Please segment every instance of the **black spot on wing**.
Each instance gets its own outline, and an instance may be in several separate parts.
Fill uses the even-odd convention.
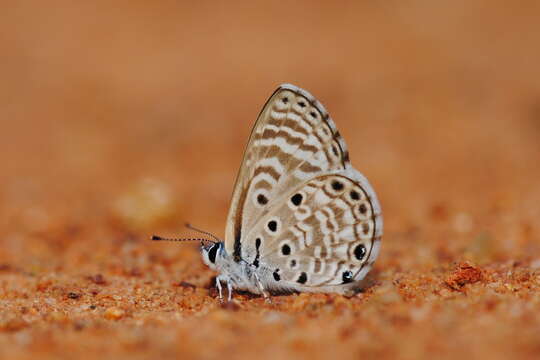
[[[281,279],[281,278],[279,274],[279,269],[276,269],[273,273],[273,277],[275,280],[276,281],[280,281]]]
[[[264,205],[268,203],[268,200],[265,195],[261,194],[260,193],[257,197],[257,201],[260,205]]]
[[[256,256],[252,264],[256,267],[258,268],[259,266],[260,251],[261,239],[259,238],[257,238],[255,243],[256,247]]]
[[[291,251],[291,249],[289,245],[285,244],[283,245],[281,250],[283,255],[288,256],[286,255],[290,255]]]
[[[357,260],[361,261],[364,257],[365,256],[367,251],[364,245],[363,244],[359,244],[354,250],[354,254]]]
[[[307,279],[307,274],[306,272],[302,272],[299,277],[298,276],[297,282],[301,284],[305,284],[306,283],[308,278]]]
[[[298,193],[291,197],[291,203],[292,201],[293,205],[298,206],[300,205],[303,199],[303,198],[302,194]]]
[[[362,203],[361,205],[360,203],[359,210],[361,214],[365,214],[367,212],[367,208],[365,204]]]
[[[277,230],[277,222],[274,220],[270,220],[272,221],[269,221],[267,225],[269,230],[272,232],[276,232]]]
[[[352,281],[353,277],[353,275],[351,271],[347,270],[348,271],[343,272],[342,277],[342,281],[345,285],[345,283],[350,283]]]
[[[331,185],[334,190],[337,191],[341,191],[343,189],[344,185],[340,181],[334,180]]]

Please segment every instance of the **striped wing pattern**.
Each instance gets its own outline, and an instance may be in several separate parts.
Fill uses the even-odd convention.
[[[333,122],[324,108],[315,98],[305,91],[291,85],[282,85],[274,93],[267,102],[260,114],[254,127],[244,154],[244,160],[237,178],[226,230],[226,248],[231,254],[234,250],[234,244],[243,229],[250,229],[263,212],[267,212],[283,190],[300,183],[319,173],[331,170],[344,169],[348,163],[348,152]],[[241,211],[245,208],[251,211]]]

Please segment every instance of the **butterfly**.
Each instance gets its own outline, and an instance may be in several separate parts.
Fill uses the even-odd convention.
[[[216,285],[220,300],[224,299],[222,285],[227,285],[229,301],[234,290],[245,290],[268,298],[270,294],[292,292],[320,292],[353,295],[361,288],[361,281],[370,270],[379,253],[383,228],[381,208],[375,192],[366,178],[351,166],[346,145],[335,124],[321,103],[307,91],[290,84],[283,84],[277,88],[264,105],[252,130],[235,184],[228,216],[224,241],[206,241],[201,243],[201,252],[204,263],[217,272]]]

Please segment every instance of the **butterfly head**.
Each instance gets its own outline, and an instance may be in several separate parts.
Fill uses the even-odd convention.
[[[222,254],[224,250],[224,246],[223,242],[219,241],[217,242],[201,242],[201,246],[200,250],[203,258],[204,263],[212,269],[216,270],[216,263]]]
[[[167,238],[155,235],[150,238],[155,241],[175,241],[179,242],[192,241],[200,241],[201,244],[200,249],[203,259],[206,265],[215,270],[219,267],[215,263],[225,254],[223,241],[214,235],[209,232],[196,228],[189,224],[186,224],[186,227],[208,236],[215,240],[211,240],[206,238]]]

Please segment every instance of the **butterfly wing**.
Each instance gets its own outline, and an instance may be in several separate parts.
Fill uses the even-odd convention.
[[[244,259],[250,262],[264,274],[263,280],[268,290],[290,290],[346,293],[350,288],[358,288],[358,282],[364,278],[378,255],[382,233],[382,220],[380,207],[372,188],[364,177],[354,169],[349,169],[320,175],[305,182],[288,193],[280,204],[259,220],[247,238],[255,238],[255,248],[246,247]]]
[[[320,174],[352,168],[349,161],[347,148],[334,123],[322,105],[308,92],[292,85],[285,84],[280,86],[269,99],[260,113],[250,136],[244,155],[243,161],[236,181],[226,226],[225,243],[226,250],[238,261],[243,257],[242,252],[244,248],[253,250],[255,246],[255,239],[247,236],[247,231],[255,226],[257,221],[281,205],[280,200],[289,191]]]

